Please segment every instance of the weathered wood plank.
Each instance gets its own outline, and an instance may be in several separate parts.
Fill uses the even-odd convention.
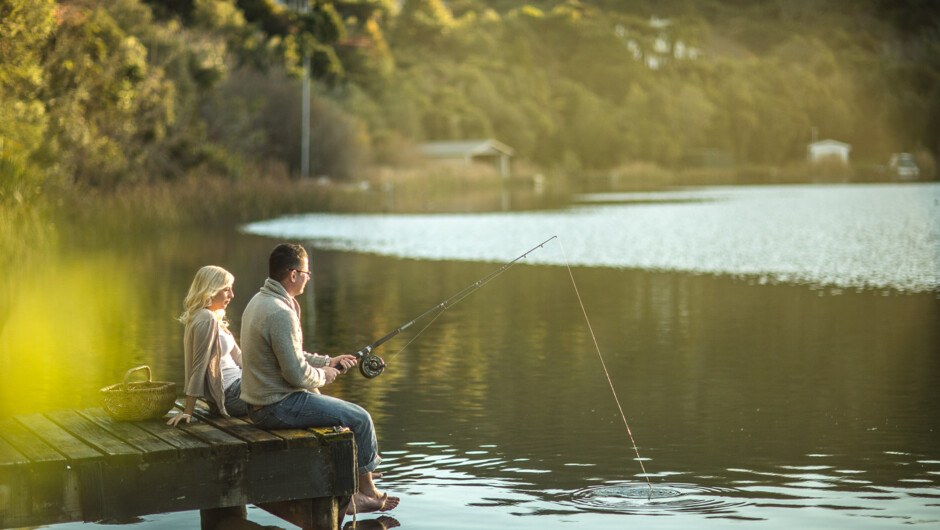
[[[28,463],[29,459],[23,454],[7,442],[0,436],[0,467],[18,465]]]
[[[305,447],[314,447],[322,445],[323,439],[317,434],[306,429],[278,429],[269,431],[284,440],[288,448]]]
[[[253,450],[258,449],[273,450],[285,448],[286,444],[285,440],[268,431],[260,429],[242,419],[230,417],[228,418],[211,414],[206,411],[196,410],[194,414],[195,419],[211,425],[231,435],[251,444]]]
[[[142,454],[140,450],[121,440],[73,410],[60,410],[46,413],[45,416],[77,438],[86,444],[91,446],[108,457],[117,458],[132,457],[136,460],[140,458]]]
[[[39,462],[5,468],[0,467],[0,528],[15,528],[81,520],[82,506],[79,488],[78,472],[64,464],[52,462]]]
[[[309,497],[331,496],[337,493],[335,473],[331,466],[331,448],[324,444],[324,435],[305,429],[292,429],[269,431],[257,428],[249,421],[237,418],[226,418],[208,413],[208,409],[202,401],[198,401],[194,413],[196,419],[217,427],[235,436],[250,441],[250,457],[245,471],[249,490],[248,495],[254,502],[275,501]],[[353,447],[351,432],[339,441],[346,441],[346,445]],[[354,472],[350,472],[346,482],[355,483]],[[181,411],[184,404],[180,402],[176,404]],[[324,429],[323,433],[332,433],[332,429]],[[350,493],[342,489],[343,494]]]
[[[179,500],[197,504],[202,508],[215,508],[248,504],[249,473],[248,475],[249,444],[210,424],[195,420],[191,423],[180,422],[176,427],[167,426],[163,420],[161,429],[172,429],[198,439],[206,444],[210,449],[210,456],[201,460],[194,460],[188,455],[190,451],[186,450],[181,451],[181,457],[187,464],[180,469],[181,481],[187,487],[180,491]],[[183,409],[183,404],[179,400],[176,404],[178,409]],[[204,403],[199,405],[207,410]]]
[[[98,460],[103,456],[101,452],[86,444],[41,414],[35,413],[28,415],[18,416],[14,418],[69,459],[75,461],[85,461]]]
[[[332,466],[331,475],[334,490],[346,492],[351,495],[358,489],[358,467],[354,437],[350,430],[343,433],[337,432],[324,436],[328,442],[327,444],[331,449],[331,456],[329,460]]]
[[[120,424],[132,425],[161,443],[167,444],[173,448],[173,458],[153,460],[135,476],[127,479],[128,486],[140,492],[137,496],[125,498],[122,502],[111,502],[107,507],[111,512],[111,517],[126,517],[145,514],[219,507],[246,504],[248,444],[227,435],[208,425],[201,425],[202,436],[195,435],[186,426],[174,427],[166,425],[165,418],[138,422],[116,422]],[[171,494],[157,494],[152,487],[156,484],[172,485]]]
[[[146,420],[148,421],[134,422],[136,426],[160,439],[176,448],[180,453],[180,457],[195,458],[208,455],[212,453],[212,446],[204,441],[187,433],[181,429],[168,425],[162,420]]]
[[[249,490],[249,497],[253,503],[286,500],[301,498],[331,496],[342,492],[335,491],[331,474],[330,449],[322,447],[301,447],[282,451],[253,453],[247,470],[251,478],[248,484]]]
[[[30,497],[28,493],[30,485],[25,472],[29,459],[0,437],[0,527],[4,527],[4,521],[9,520],[16,514],[27,513],[30,508]]]
[[[101,519],[118,519],[163,511],[174,506],[173,500],[153,495],[153,486],[157,484],[175,484],[178,476],[179,463],[176,450],[164,442],[160,442],[170,449],[168,458],[159,459],[152,456],[145,459],[142,451],[120,439],[100,426],[73,410],[49,412],[45,415],[75,436],[103,453],[106,457],[100,466],[100,484],[94,484],[95,507],[93,513],[82,516],[87,521]],[[125,430],[133,426],[127,422],[116,422],[126,425]]]
[[[126,443],[136,448],[142,452],[142,457],[145,461],[160,460],[178,456],[178,451],[176,447],[140,427],[138,423],[114,420],[105,411],[99,407],[84,409],[76,412]]]
[[[211,446],[215,452],[236,453],[243,453],[247,451],[247,443],[209,424],[195,421],[191,423],[180,422],[177,426],[177,428],[205,442]]]
[[[54,449],[35,434],[27,429],[21,424],[10,418],[0,420],[0,436],[16,448],[22,453],[32,462],[58,462],[65,463],[66,459],[63,455]]]
[[[79,488],[79,471],[61,454],[20,423],[8,418],[0,421],[0,440],[8,465],[0,466],[0,528],[20,527],[80,520],[82,512],[82,505]]]
[[[209,444],[214,454],[218,454],[229,455],[235,457],[241,456],[246,454],[249,446],[248,443],[210,424],[198,421],[195,417],[192,423],[181,422],[175,427]],[[183,402],[177,401],[175,405],[178,409],[183,409]],[[203,402],[197,402],[197,407],[201,407],[205,410],[208,410]]]
[[[88,521],[101,520],[104,516],[105,480],[104,473],[104,454],[73,435],[42,414],[36,413],[15,417],[15,419],[55,448],[70,460],[69,466],[77,472],[78,483],[81,505],[81,520]]]

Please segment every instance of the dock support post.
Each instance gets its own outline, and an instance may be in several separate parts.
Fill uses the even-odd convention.
[[[200,510],[201,530],[222,530],[234,528],[234,522],[240,520],[247,520],[247,510],[245,505],[226,507]]]
[[[351,500],[351,496],[333,496],[298,500],[274,502],[258,504],[257,506],[276,516],[300,527],[305,530],[340,530],[347,506]]]

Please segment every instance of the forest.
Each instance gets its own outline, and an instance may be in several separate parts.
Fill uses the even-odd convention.
[[[45,197],[209,175],[234,180],[280,168],[292,176],[299,172],[302,58],[310,57],[312,78],[311,115],[312,173],[338,180],[356,181],[367,167],[404,167],[415,162],[415,145],[432,140],[494,138],[511,146],[528,166],[551,175],[592,174],[639,162],[666,168],[700,166],[715,158],[735,167],[781,167],[802,162],[811,139],[833,138],[851,144],[854,165],[884,165],[892,152],[913,152],[930,170],[940,147],[940,8],[931,0],[636,0],[289,0],[0,0],[0,205],[8,209]]]

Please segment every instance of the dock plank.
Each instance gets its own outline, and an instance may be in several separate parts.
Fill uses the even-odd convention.
[[[45,416],[77,438],[109,457],[133,457],[138,458],[143,454],[140,450],[121,440],[73,410],[62,410],[46,413]]]
[[[74,436],[41,414],[35,413],[15,417],[14,418],[61,453],[71,460],[91,460],[100,459],[103,454]]]
[[[82,513],[82,500],[80,496],[80,478],[78,469],[63,455],[22,424],[12,418],[0,419],[0,452],[5,464],[0,466],[0,528],[19,527],[80,520]]]
[[[248,444],[243,440],[238,438],[211,424],[199,421],[199,417],[194,417],[192,422],[178,422],[177,427],[211,445],[215,451],[235,451],[246,450]],[[200,411],[208,415],[208,408],[203,401],[197,401],[197,407],[194,412]],[[180,400],[175,403],[176,408],[182,410],[184,406]]]
[[[277,429],[269,431],[284,440],[288,448],[309,447],[315,447],[322,444],[322,438],[314,432],[307,429]]]
[[[253,448],[274,449],[286,448],[286,443],[284,439],[268,431],[260,429],[245,420],[232,417],[227,418],[222,416],[210,414],[206,411],[196,410],[194,414],[194,419],[211,425],[235,437],[251,444]]]
[[[96,407],[78,410],[77,413],[128,444],[136,448],[142,452],[144,460],[153,460],[167,458],[178,455],[178,448],[155,435],[141,428],[137,423],[116,420],[108,415],[102,408]]]
[[[36,463],[41,462],[65,462],[66,458],[35,434],[20,423],[10,418],[0,419],[0,436],[22,453],[32,462]]]
[[[30,461],[28,457],[19,451],[8,442],[1,437],[0,438],[0,467],[5,466],[11,466],[29,463]]]
[[[247,450],[247,443],[209,424],[195,421],[191,423],[180,422],[177,428],[205,442],[211,446],[215,452],[242,452]]]
[[[28,492],[30,486],[27,473],[23,472],[29,462],[28,458],[0,437],[0,527],[4,526],[3,522],[17,513],[26,513],[30,508],[30,495],[22,492]]]
[[[178,428],[168,425],[162,420],[147,420],[149,421],[135,422],[136,426],[160,439],[176,448],[180,452],[181,458],[185,453],[189,458],[208,455],[212,452],[212,446],[208,443]]]

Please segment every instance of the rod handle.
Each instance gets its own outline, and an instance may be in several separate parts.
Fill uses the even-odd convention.
[[[361,361],[363,358],[374,350],[373,346],[369,345],[356,352],[352,354],[355,357],[357,361]],[[340,375],[348,373],[350,369],[348,368],[340,370]]]

